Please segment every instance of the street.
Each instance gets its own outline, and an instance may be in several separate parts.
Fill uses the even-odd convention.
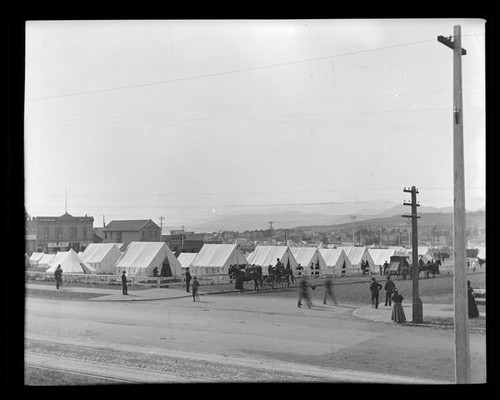
[[[296,299],[228,294],[200,296],[200,302],[193,302],[190,297],[139,302],[77,301],[45,299],[27,296],[26,301],[26,365],[91,374],[124,382],[339,382],[414,383],[454,383],[454,330],[375,322],[357,317],[353,313],[357,308],[348,304],[320,306],[297,308]],[[472,382],[486,382],[486,336],[482,333],[470,333]]]

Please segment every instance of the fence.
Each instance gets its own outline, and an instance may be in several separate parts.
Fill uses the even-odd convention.
[[[77,283],[89,285],[121,285],[121,276],[115,275],[89,274],[63,273],[63,280],[67,283]],[[170,277],[155,277],[137,276],[127,277],[129,283],[131,286],[140,285],[161,287],[163,285],[180,284],[180,278]],[[43,281],[54,281],[54,274],[48,274],[44,271],[26,271],[26,280]]]

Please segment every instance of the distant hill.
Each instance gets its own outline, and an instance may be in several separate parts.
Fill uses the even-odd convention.
[[[418,212],[421,217],[418,221],[419,230],[436,226],[437,229],[449,230],[453,229],[453,212],[438,212],[422,213]],[[381,228],[392,229],[399,226],[408,220],[402,217],[401,214],[391,216],[366,219],[362,221],[356,221],[356,225],[358,229],[362,227],[366,229],[379,229]],[[321,226],[316,226],[310,225],[297,227],[298,229],[309,230],[314,230],[318,232],[322,232],[347,229],[351,229],[353,223],[350,222],[346,223],[336,224]],[[484,228],[486,221],[485,211],[466,212],[466,224],[470,227],[475,226]],[[408,209],[405,209],[406,213],[408,213]]]
[[[198,232],[231,231],[260,230],[268,229],[270,220],[276,229],[282,228],[291,229],[295,228],[324,230],[339,229],[339,226],[348,224],[351,226],[352,216],[355,216],[356,224],[370,220],[374,224],[390,225],[392,228],[406,222],[400,215],[410,213],[410,207],[388,201],[380,201],[376,202],[346,202],[342,203],[330,202],[315,204],[288,205],[279,208],[262,206],[257,212],[253,209],[249,212],[238,214],[215,215],[207,221],[196,224],[191,224],[190,228]],[[419,220],[419,224],[442,225],[447,228],[452,223],[453,207],[438,208],[422,206],[418,208],[418,213],[423,217]]]

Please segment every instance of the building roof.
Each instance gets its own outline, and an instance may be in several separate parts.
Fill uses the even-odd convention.
[[[156,228],[160,229],[160,227],[150,219],[145,220],[114,220],[107,224],[101,231],[139,231],[144,228],[148,224],[154,224]]]
[[[91,216],[73,216],[66,212],[63,215],[59,216],[42,216],[34,217],[33,220],[37,220],[37,222],[56,222],[59,220],[75,220],[79,222],[93,222],[94,218]]]

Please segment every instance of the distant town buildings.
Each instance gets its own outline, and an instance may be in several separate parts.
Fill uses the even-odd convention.
[[[102,229],[101,233],[103,236],[103,243],[121,243],[128,244],[133,241],[160,242],[161,240],[161,228],[154,222],[150,219],[145,220],[113,220]]]
[[[66,212],[62,215],[58,217],[42,216],[33,218],[27,222],[27,230],[26,234],[29,241],[30,250],[35,248],[37,252],[54,253],[58,251],[65,251],[72,249],[76,252],[82,251],[87,245],[93,242],[93,226],[94,218],[90,216],[73,216]],[[33,238],[35,242],[33,245]]]

